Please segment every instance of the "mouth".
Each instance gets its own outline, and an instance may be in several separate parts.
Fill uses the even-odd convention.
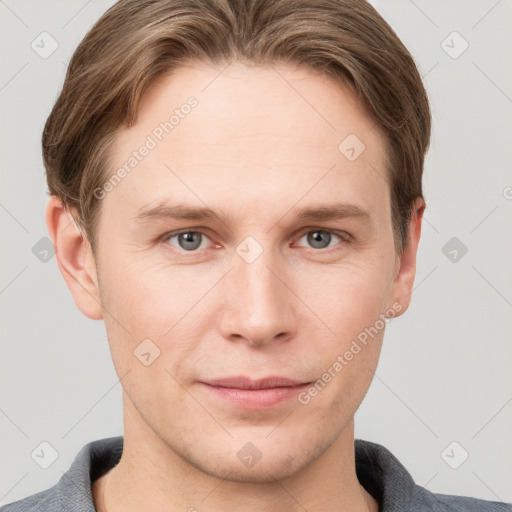
[[[256,380],[243,376],[238,376],[199,382],[200,384],[208,393],[214,397],[237,407],[247,409],[265,409],[274,407],[297,396],[300,391],[309,386],[312,382],[307,382],[276,376],[267,377]]]

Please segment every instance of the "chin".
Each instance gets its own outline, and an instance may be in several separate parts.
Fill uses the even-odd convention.
[[[223,459],[219,456],[215,455],[210,459],[202,459],[199,466],[197,468],[210,475],[227,481],[245,483],[270,483],[288,478],[300,471],[307,463],[303,455],[293,454],[295,453],[279,454],[271,453],[273,454],[262,454],[262,458],[252,465],[246,465],[238,460],[237,456],[227,458]]]
[[[214,477],[234,482],[257,483],[270,483],[291,477],[307,466],[327,450],[331,443],[321,436],[317,439],[312,436],[308,436],[307,442],[300,440],[298,435],[283,429],[280,436],[269,435],[272,429],[264,428],[259,435],[251,428],[251,435],[237,436],[230,438],[226,437],[223,441],[209,439],[199,443],[189,446],[187,453],[181,453],[182,457],[199,470]]]

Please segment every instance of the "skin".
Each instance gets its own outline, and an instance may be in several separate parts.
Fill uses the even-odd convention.
[[[198,381],[238,375],[260,378],[274,374],[313,383],[348,349],[355,338],[395,304],[402,314],[407,310],[413,285],[424,204],[420,199],[413,205],[408,244],[401,257],[395,252],[383,135],[352,94],[327,77],[307,68],[291,66],[249,67],[237,62],[226,67],[193,63],[159,79],[144,93],[136,125],[121,131],[112,152],[113,173],[162,121],[192,95],[199,103],[140,163],[102,199],[97,254],[73,224],[58,198],[49,198],[46,217],[50,235],[57,248],[57,262],[78,308],[87,318],[104,320],[113,362],[123,387],[124,449],[120,463],[93,484],[93,497],[99,510],[265,511],[378,511],[378,504],[357,481],[354,458],[354,416],[371,383],[381,349],[384,328],[306,405],[293,398],[263,411],[239,408],[211,395]],[[166,219],[138,222],[133,219],[141,208],[163,200],[222,211],[226,218],[203,221]],[[353,204],[368,212],[368,216],[300,222],[293,219],[298,208],[339,203]],[[348,134],[356,134],[367,148],[355,161],[349,161],[337,148]],[[263,251],[256,260],[248,264],[235,250],[248,235],[257,240]],[[147,367],[133,353],[142,340],[150,338],[161,354]],[[203,232],[199,247],[191,251],[178,237],[163,236],[181,229]],[[249,441],[261,452],[261,459],[248,469],[236,454]],[[320,237],[321,249],[307,233],[326,230],[332,238]]]

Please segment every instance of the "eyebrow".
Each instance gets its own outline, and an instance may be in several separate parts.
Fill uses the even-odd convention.
[[[215,211],[206,207],[199,207],[182,204],[171,205],[164,201],[154,206],[147,206],[140,209],[133,219],[139,222],[143,222],[151,220],[191,220],[202,221],[218,219],[225,224],[229,221],[227,214],[221,211]],[[354,204],[337,203],[329,205],[322,205],[306,207],[295,210],[293,217],[295,221],[324,221],[348,218],[360,218],[364,220],[369,220],[371,216],[370,212]],[[287,212],[282,218],[286,217],[291,212]]]

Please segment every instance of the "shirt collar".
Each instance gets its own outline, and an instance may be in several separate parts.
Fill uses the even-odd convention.
[[[412,478],[405,468],[391,452],[381,445],[356,438],[354,445],[355,451],[356,474],[360,483],[376,500],[379,504],[379,512],[392,512],[395,508],[394,504],[400,503],[401,510],[407,510],[407,506],[417,487]],[[123,449],[123,436],[118,436],[92,441],[83,447],[74,460],[70,468],[61,478],[56,487],[62,506],[62,510],[66,510],[69,503],[75,503],[77,512],[95,512],[91,486],[94,481],[116,465],[120,460]]]

